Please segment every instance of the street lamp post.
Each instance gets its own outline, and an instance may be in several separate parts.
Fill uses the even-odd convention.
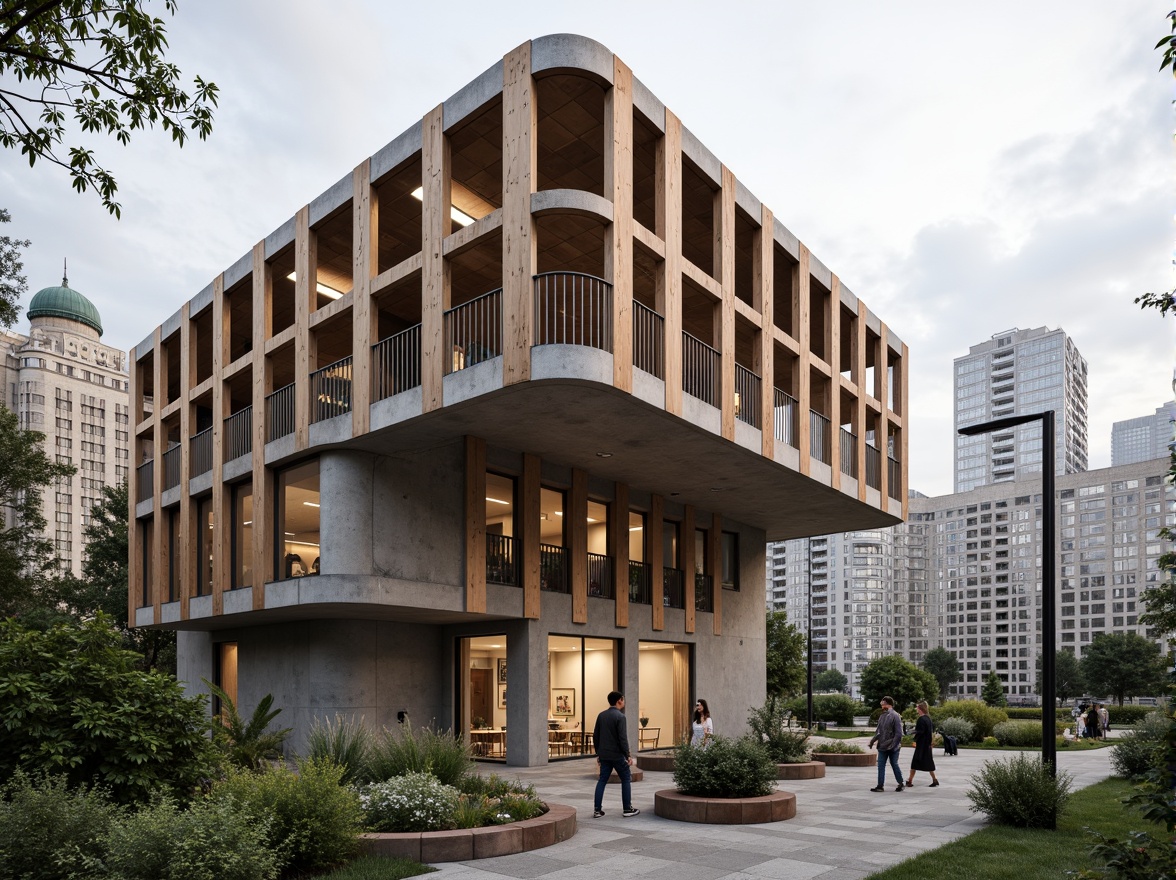
[[[813,642],[812,610],[813,588],[812,582],[813,578],[811,562],[811,548],[810,550],[810,560],[808,586],[807,643],[807,728],[811,731],[813,727]]]
[[[1011,416],[969,426],[958,430],[959,435],[970,436],[997,431],[1036,421],[1042,423],[1042,604],[1042,685],[1043,717],[1042,758],[1052,776],[1056,777],[1056,728],[1055,669],[1056,647],[1056,526],[1055,503],[1055,414],[1052,409],[1045,412]]]

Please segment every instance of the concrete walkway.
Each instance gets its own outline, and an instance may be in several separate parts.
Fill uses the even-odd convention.
[[[507,857],[441,865],[431,877],[466,880],[499,880],[503,877],[560,880],[607,880],[638,877],[656,880],[748,880],[759,878],[855,880],[985,826],[984,818],[970,811],[966,793],[970,778],[987,760],[1010,757],[1014,753],[961,750],[957,757],[944,757],[937,748],[935,755],[941,786],[930,789],[927,773],[916,774],[916,786],[897,793],[890,773],[885,793],[869,792],[876,782],[876,769],[828,768],[825,779],[781,782],[778,786],[797,794],[797,815],[793,820],[763,825],[722,826],[681,823],[658,818],[653,812],[653,792],[673,787],[671,774],[646,771],[643,782],[634,784],[633,802],[643,813],[631,819],[622,819],[619,785],[610,784],[604,798],[605,818],[592,819],[594,761],[565,761],[538,768],[484,768],[533,784],[544,799],[577,807],[577,832],[572,839],[541,850]],[[1059,768],[1073,775],[1075,789],[1099,782],[1111,774],[1108,749],[1085,752],[1058,751]],[[900,764],[907,773],[911,750],[904,750]]]

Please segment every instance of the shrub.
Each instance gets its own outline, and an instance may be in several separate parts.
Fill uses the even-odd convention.
[[[370,781],[369,770],[370,757],[374,743],[372,731],[363,723],[363,719],[347,718],[337,714],[333,720],[316,718],[308,734],[308,756],[314,760],[329,760],[344,770],[342,782],[346,784],[364,783]]]
[[[212,740],[227,761],[233,766],[256,770],[261,768],[264,762],[281,758],[284,742],[292,732],[292,728],[270,729],[270,723],[283,710],[271,708],[274,700],[272,694],[265,695],[254,708],[248,720],[242,718],[232,698],[223,690],[211,682],[203,681],[221,703],[221,714],[212,720]]]
[[[944,736],[955,736],[958,743],[965,744],[971,742],[975,739],[975,727],[973,723],[964,718],[948,716],[942,719],[937,725],[939,733]]]
[[[1042,720],[1044,711],[1040,708],[1028,707],[1006,707],[1004,710],[1010,720]],[[1057,711],[1057,717],[1060,718],[1064,715],[1068,717],[1068,714],[1063,708]]]
[[[764,796],[773,790],[778,772],[776,765],[761,742],[749,736],[733,739],[716,735],[705,748],[684,744],[675,749],[675,767],[673,778],[677,790],[684,794],[701,797],[738,798]]]
[[[1108,719],[1112,728],[1133,725],[1138,723],[1157,710],[1147,706],[1123,705],[1125,706],[1107,705]]]
[[[1043,736],[1041,721],[1019,720],[1002,722],[995,725],[993,729],[993,736],[1003,746],[1025,747],[1041,745]]]
[[[0,780],[10,777],[18,767],[34,773],[64,774],[71,785],[101,784],[120,802],[140,801],[161,790],[185,799],[211,771],[212,755],[206,734],[207,724],[204,698],[187,698],[174,677],[136,669],[140,655],[122,649],[122,636],[101,613],[91,621],[61,623],[45,631],[30,630],[12,620],[0,621],[0,727],[4,732],[4,747],[0,749]]]
[[[1164,744],[1164,738],[1168,730],[1170,722],[1161,711],[1153,711],[1137,724],[1135,728],[1117,739],[1111,755],[1112,767],[1117,775],[1129,778],[1141,777],[1159,763]]]
[[[370,784],[359,789],[360,802],[370,830],[385,832],[418,832],[452,829],[459,802],[459,793],[456,788],[442,783],[430,773],[410,771],[387,780]]]
[[[461,781],[459,790],[461,794],[453,817],[453,828],[469,828],[500,824],[532,818],[547,812],[547,806],[537,796],[533,785],[523,785],[519,780],[509,781],[495,774],[484,777],[477,774],[470,774]]]
[[[762,742],[768,754],[774,763],[798,763],[808,760],[807,741],[810,733],[804,729],[792,729],[785,727],[787,711],[784,704],[770,698],[762,707],[750,709],[748,723],[753,735]]]
[[[987,762],[973,778],[973,783],[967,794],[974,812],[982,812],[994,823],[1025,828],[1052,828],[1056,817],[1062,814],[1069,798],[1072,778],[1068,773],[1058,772],[1056,778],[1051,776],[1049,768],[1038,758],[1020,753],[1009,760]]]
[[[1008,717],[1003,710],[990,707],[977,700],[958,700],[931,707],[930,713],[933,720],[937,725],[944,719],[950,717],[963,718],[973,723],[975,737],[980,738],[991,736],[995,724],[1008,721]]]
[[[415,733],[406,723],[397,730],[385,729],[372,748],[368,774],[373,781],[383,781],[409,773],[429,773],[447,786],[456,786],[475,769],[467,745],[450,731],[437,731],[431,728],[422,728]]]
[[[536,796],[534,786],[529,784],[525,785],[519,780],[509,780],[494,773],[484,777],[476,773],[472,773],[462,779],[456,787],[461,793],[495,798],[500,798],[515,794],[521,794],[529,796]]]
[[[981,741],[980,745],[985,748],[994,748],[999,747],[1000,743],[993,735],[985,738]]]
[[[839,726],[852,726],[854,714],[867,715],[869,710],[857,712],[859,704],[846,694],[816,694],[813,698],[813,721],[824,721],[833,723]],[[787,708],[792,711],[794,719],[807,720],[807,697],[803,695],[788,702]]]
[[[271,821],[262,815],[245,811],[231,798],[195,800],[187,810],[179,810],[173,800],[163,799],[138,811],[123,822],[114,824],[106,835],[106,869],[120,880],[269,880],[278,876],[281,856],[266,844]]]
[[[829,754],[861,754],[865,752],[860,746],[853,743],[836,740],[835,741],[823,742],[817,745],[813,746],[812,753]]]
[[[95,789],[71,787],[63,776],[33,778],[19,770],[0,790],[0,872],[3,876],[33,880],[86,875],[85,867],[92,860],[100,860],[104,854],[101,839],[110,826],[120,818],[122,810],[111,803],[105,793]]]
[[[280,855],[283,870],[299,872],[320,870],[345,861],[357,852],[359,835],[363,830],[363,815],[358,794],[340,784],[344,769],[323,760],[310,760],[301,764],[298,773],[282,768],[255,773],[241,771],[233,772],[212,790],[213,800],[231,799],[251,814],[269,816],[271,820],[268,836],[269,845]]]

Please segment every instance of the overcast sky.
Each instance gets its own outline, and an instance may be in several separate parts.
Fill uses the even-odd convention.
[[[1156,71],[1171,0],[941,2],[613,3],[394,3],[371,0],[182,0],[178,16],[169,21],[172,61],[219,84],[222,98],[211,140],[177,150],[161,132],[138,133],[129,149],[102,139],[90,144],[119,181],[123,220],[108,216],[95,195],[74,193],[65,174],[46,165],[31,169],[15,152],[0,153],[0,203],[14,218],[1,232],[33,241],[24,259],[31,292],[60,282],[62,257],[69,257],[69,282],[99,307],[109,344],[128,349],[301,207],[521,42],[549,33],[578,32],[609,46],[748,188],[910,346],[910,486],[932,495],[952,491],[951,361],[1009,327],[1063,326],[1089,362],[1091,468],[1109,466],[1111,422],[1150,413],[1170,396],[1174,341],[1169,325],[1131,304],[1135,294],[1171,288],[1173,79]]]

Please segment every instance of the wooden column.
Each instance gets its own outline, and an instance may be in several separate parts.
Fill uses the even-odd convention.
[[[226,436],[224,422],[230,413],[230,397],[225,391],[223,372],[228,362],[228,308],[224,294],[223,275],[217,275],[213,283],[212,317],[213,321],[213,360],[212,367],[213,387],[212,495],[214,528],[213,535],[213,616],[223,614],[223,594],[231,585],[232,508],[230,487],[224,484],[224,469]]]
[[[720,396],[721,418],[721,435],[728,440],[734,440],[735,422],[735,196],[736,184],[734,174],[725,166],[721,166],[722,188],[717,197],[717,224],[714,256],[722,291],[719,345],[721,353]],[[754,406],[754,402],[742,401],[741,406]]]
[[[775,442],[774,357],[774,216],[771,210],[765,206],[761,206],[761,229],[756,237],[753,258],[753,287],[754,305],[761,317],[760,330],[756,338],[756,368],[761,377],[761,400],[757,402],[761,413],[761,453],[765,458],[773,459]]]
[[[884,321],[880,328],[875,374],[877,394],[880,405],[875,438],[875,444],[879,451],[879,477],[880,509],[885,510],[887,506],[889,475],[887,455],[887,444],[889,429],[888,384],[889,380],[887,366],[889,358],[888,331]]]
[[[521,538],[515,549],[521,547],[521,572],[523,592],[523,617],[530,619],[538,619],[540,615],[540,559],[541,461],[537,455],[523,454],[523,471],[520,489],[521,517],[516,522]]]
[[[722,604],[723,598],[722,575],[722,516],[716,512],[712,518],[712,523],[708,536],[712,575],[713,605],[713,635],[721,635],[722,629]]]
[[[896,402],[903,420],[903,427],[900,435],[901,449],[896,450],[901,478],[901,493],[902,517],[904,521],[908,518],[909,470],[908,432],[907,427],[910,423],[909,390],[909,371],[907,367],[909,354],[908,346],[903,342],[898,368],[896,374],[899,396]]]
[[[534,330],[533,281],[537,264],[537,239],[530,203],[536,184],[537,150],[537,123],[534,84],[531,74],[531,44],[527,41],[504,58],[503,119],[503,205],[502,209],[503,279],[502,309],[503,323],[503,384],[510,385],[529,380],[531,348]]]
[[[364,160],[353,172],[353,242],[352,379],[351,388],[352,436],[357,437],[368,432],[370,424],[372,346],[375,334],[373,323],[375,316],[371,300],[371,284],[377,272],[378,249],[375,245],[373,237],[378,226],[378,199],[373,198],[370,180],[370,160]]]
[[[696,625],[696,592],[695,573],[696,569],[695,546],[695,509],[688,504],[684,510],[683,520],[681,524],[681,550],[680,554],[684,580],[685,611],[684,628],[685,633],[694,633]]]
[[[864,503],[866,499],[865,460],[865,442],[867,418],[866,359],[867,351],[867,310],[859,299],[858,304],[858,315],[855,324],[854,343],[855,347],[853,373],[857,394],[855,405],[854,426],[858,439],[855,449],[858,477],[858,499]]]
[[[588,473],[579,469],[573,469],[571,489],[568,495],[568,508],[565,512],[565,520],[571,519],[568,529],[569,543],[568,552],[570,556],[570,586],[572,601],[572,622],[583,624],[588,622],[587,519],[588,497]]]
[[[665,258],[657,276],[656,301],[657,310],[664,316],[665,408],[667,412],[680,416],[682,412],[683,321],[682,314],[682,177],[681,122],[668,108],[665,114],[665,134],[659,143],[659,164],[657,176],[657,211],[658,233],[665,241]]]
[[[605,251],[605,278],[612,284],[613,364],[613,382],[616,387],[627,392],[632,392],[633,296],[633,125],[632,71],[614,55],[613,88],[606,93],[605,120],[605,193],[613,202],[613,223],[608,227]]]
[[[664,630],[664,546],[663,542],[664,498],[654,493],[651,497],[650,511],[646,523],[646,554],[650,567],[652,614],[652,629],[656,631]]]
[[[465,550],[466,568],[466,593],[465,602],[466,612],[486,613],[486,445],[484,439],[467,435],[465,439],[465,498],[466,546]]]
[[[828,363],[830,370],[830,394],[828,415],[830,420],[831,443],[830,450],[831,474],[831,487],[840,490],[841,480],[840,432],[841,428],[840,401],[841,397],[840,356],[840,284],[837,275],[832,275],[831,279],[829,301],[825,313],[825,325],[828,335]],[[864,477],[859,471],[859,479]],[[860,436],[857,442],[862,442]]]
[[[799,349],[797,383],[797,413],[799,464],[800,474],[809,476],[811,469],[810,426],[811,420],[810,413],[812,404],[811,385],[811,337],[810,314],[811,303],[810,290],[810,252],[803,243],[798,243],[799,261],[794,268],[794,280],[793,289],[796,302],[794,328]]]
[[[295,448],[300,451],[309,449],[310,399],[310,373],[317,368],[317,360],[310,338],[309,319],[317,304],[317,236],[309,226],[309,206],[304,206],[295,214],[295,333],[294,338],[295,372]]]
[[[423,195],[422,218],[422,408],[425,413],[443,407],[443,381],[447,362],[453,358],[453,351],[444,351],[443,313],[450,307],[450,289],[448,264],[443,255],[444,240],[449,229],[451,198],[448,143],[443,130],[443,106],[439,105],[423,118],[422,129]]]
[[[155,622],[160,623],[163,586],[167,583],[166,553],[168,532],[162,505],[164,470],[163,454],[166,449],[163,424],[160,414],[165,406],[167,386],[167,370],[162,343],[161,328],[157,327],[152,335],[154,393],[152,421],[153,455],[153,525],[152,534],[154,546],[152,550],[153,557],[151,595]]]
[[[251,359],[253,387],[252,403],[253,407],[252,481],[253,503],[252,547],[253,561],[252,610],[264,609],[265,583],[273,579],[274,537],[273,510],[273,486],[265,462],[266,422],[265,415],[265,397],[272,390],[272,375],[264,350],[269,328],[271,306],[269,268],[265,261],[264,240],[254,246],[252,253],[253,334]]]
[[[629,490],[627,483],[614,483],[614,498],[610,522],[612,552],[614,561],[613,576],[615,603],[615,626],[627,628],[629,612]]]
[[[190,313],[190,300],[181,306],[179,339],[180,351],[180,469],[180,489],[178,547],[176,551],[177,577],[181,619],[187,619],[189,613],[188,602],[194,593],[195,557],[193,521],[194,513],[189,491],[190,468],[190,439],[192,435],[192,404],[189,398],[192,384],[192,349]]]
[[[138,493],[138,466],[140,462],[140,441],[137,434],[138,415],[141,410],[142,381],[139,377],[139,367],[134,348],[128,354],[128,411],[128,511],[128,579],[127,608],[129,625],[134,626],[141,593],[142,569],[142,528],[136,514]]]

